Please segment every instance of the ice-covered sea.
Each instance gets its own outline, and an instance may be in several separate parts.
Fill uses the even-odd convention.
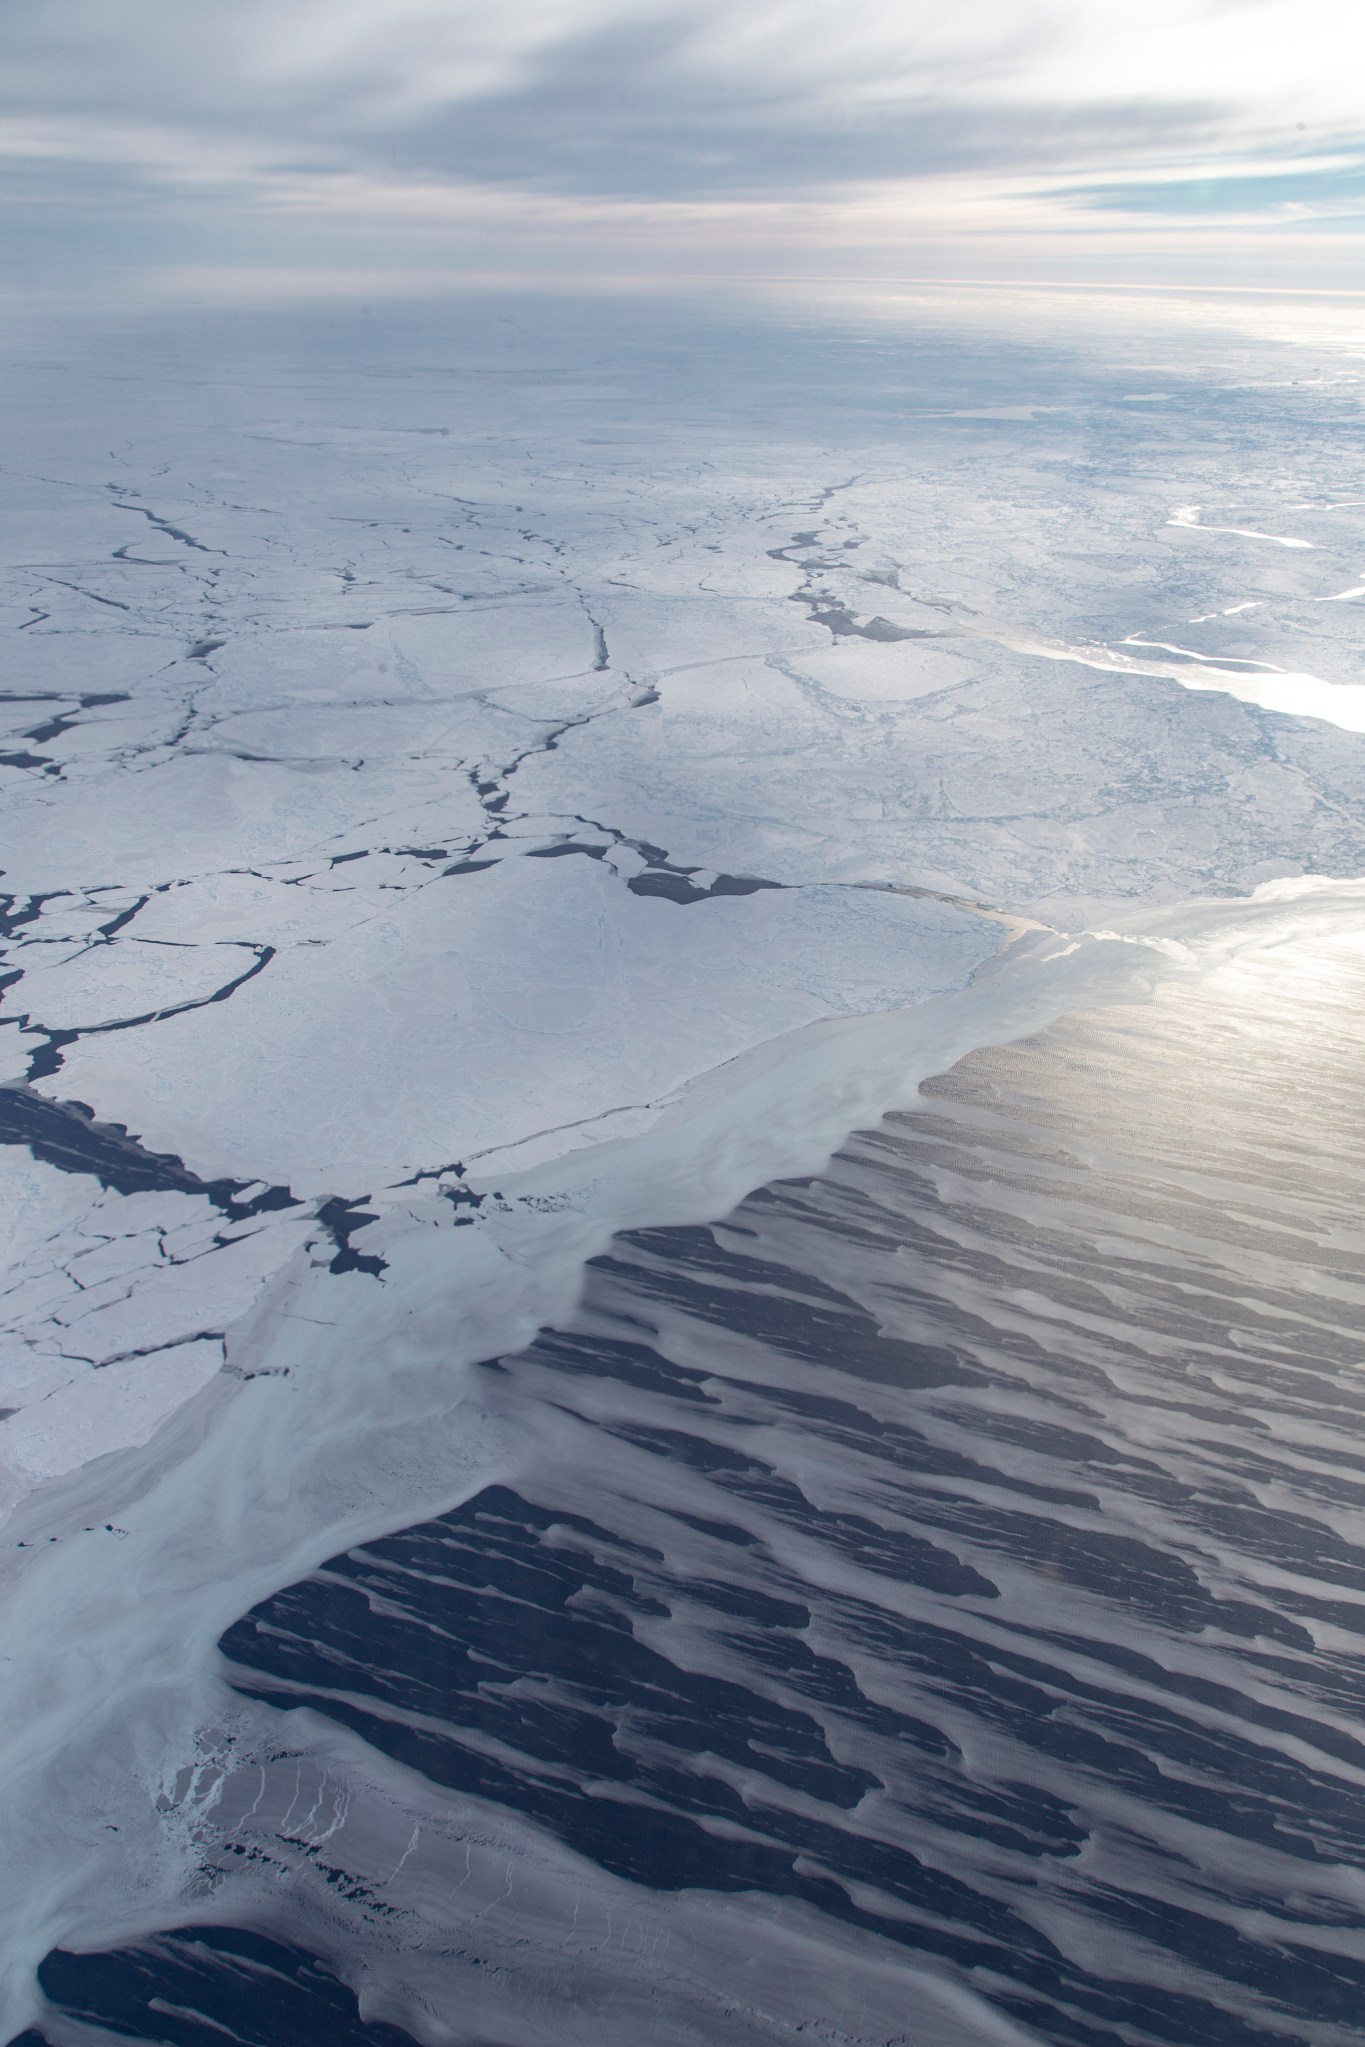
[[[1365,2011],[1365,1129],[1359,1095],[1365,974],[1364,354],[1344,331],[1276,333],[1237,311],[927,304],[860,320],[491,299],[416,311],[205,314],[6,334],[3,512],[4,1322],[0,1385],[0,2040],[270,2047],[724,2047],[806,2038],[846,2047],[1240,2047],[1358,2040]]]

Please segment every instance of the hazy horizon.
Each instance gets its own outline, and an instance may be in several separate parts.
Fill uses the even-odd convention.
[[[1355,84],[1365,31],[1323,0],[1163,0],[1128,22],[1093,4],[971,0],[947,14],[875,4],[836,16],[818,0],[642,5],[628,0],[539,0],[495,14],[446,0],[319,6],[315,0],[111,11],[82,0],[19,0],[0,34],[0,153],[8,169],[4,253],[10,303],[413,296],[490,287],[783,291],[812,301],[861,289],[876,297],[914,280],[1248,290],[1354,290],[1365,200],[1365,139]]]

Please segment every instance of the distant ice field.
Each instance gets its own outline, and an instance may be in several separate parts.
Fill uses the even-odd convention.
[[[1278,340],[1167,309],[1068,330],[927,311],[872,323],[530,299],[435,308],[199,316],[7,335],[0,526],[2,896],[0,1662],[0,2040],[428,2042],[845,2040],[849,2042],[1346,2040],[1362,1933],[1350,1484],[1360,1295],[1355,1107],[1365,868],[1360,359],[1340,332]]]

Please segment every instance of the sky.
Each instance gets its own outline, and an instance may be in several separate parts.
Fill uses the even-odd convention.
[[[497,282],[563,288],[753,289],[835,294],[927,279],[1365,292],[1365,11],[1342,0],[620,0],[8,0],[0,11],[0,289],[12,300],[92,297],[236,299],[437,292]]]

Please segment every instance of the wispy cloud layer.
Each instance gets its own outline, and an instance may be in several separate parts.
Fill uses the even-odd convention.
[[[1351,282],[1365,209],[1365,137],[1359,99],[1365,28],[1334,0],[1156,0],[1125,11],[1092,0],[958,0],[951,8],[918,0],[681,0],[674,6],[630,0],[325,0],[11,0],[0,29],[0,160],[6,173],[9,277],[41,286],[123,276],[134,290],[187,270],[315,277],[390,268],[411,275],[749,276],[946,274],[1073,275],[1181,282],[1212,264],[1234,282]]]

